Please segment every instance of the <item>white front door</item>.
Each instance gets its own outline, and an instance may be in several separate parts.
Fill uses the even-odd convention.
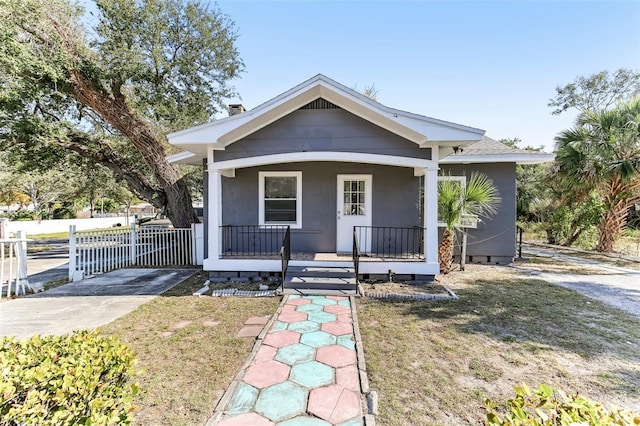
[[[372,175],[337,175],[337,253],[351,253],[353,246],[353,226],[359,226],[370,227],[372,224]],[[359,244],[361,253],[370,251],[371,239],[371,230],[369,229],[360,233]]]

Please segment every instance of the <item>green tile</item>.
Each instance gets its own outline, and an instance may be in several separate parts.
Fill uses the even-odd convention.
[[[300,343],[316,348],[333,345],[337,342],[336,336],[322,331],[315,331],[317,332],[306,333],[301,336]]]
[[[337,424],[339,425],[336,426],[363,426],[364,424],[362,417],[358,417],[353,419]]]
[[[301,312],[309,313],[314,312],[320,312],[323,310],[323,306],[311,304],[304,304],[306,305],[301,305],[296,308],[296,311]]]
[[[308,319],[309,321],[313,321],[321,324],[323,323],[332,322],[337,320],[337,316],[333,314],[325,312],[312,312],[308,314]]]
[[[331,424],[323,420],[317,418],[305,416],[299,416],[282,423],[280,423],[280,426],[331,426]]]
[[[334,383],[334,369],[322,363],[314,361],[304,363],[295,365],[291,368],[290,379],[294,382],[311,389],[328,385]]]
[[[247,413],[252,411],[257,399],[259,391],[255,388],[243,382],[240,382],[237,387],[227,409],[229,415],[237,415]]]
[[[312,302],[313,304],[322,306],[326,306],[333,305],[337,304],[337,301],[332,299],[327,299],[327,298],[323,296],[312,296],[311,298],[313,297]]]
[[[294,331],[301,333],[306,333],[320,330],[320,324],[316,322],[308,321],[298,321],[300,322],[290,323],[288,329]]]
[[[338,336],[337,340],[337,344],[351,350],[355,350],[355,342],[351,333],[346,335],[344,335]]]
[[[255,405],[256,412],[275,422],[281,422],[305,413],[307,404],[308,390],[288,381],[265,388],[260,394]]]
[[[288,323],[286,323],[279,321],[275,321],[271,329],[271,332],[280,331],[287,329]]]
[[[276,360],[289,365],[292,365],[313,360],[315,357],[315,349],[309,346],[300,343],[296,343],[279,349],[278,350],[274,358]]]
[[[338,302],[339,305],[347,307],[351,307],[350,302],[348,299],[346,300],[342,300]]]

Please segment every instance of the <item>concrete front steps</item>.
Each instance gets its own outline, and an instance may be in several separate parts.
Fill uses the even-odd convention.
[[[354,268],[350,267],[299,266],[289,266],[284,282],[284,294],[321,295],[352,296],[357,294],[357,283]]]

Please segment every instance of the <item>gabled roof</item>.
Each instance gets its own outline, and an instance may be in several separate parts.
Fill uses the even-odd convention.
[[[464,146],[479,140],[485,134],[483,130],[415,114],[387,107],[321,74],[312,78],[249,111],[167,135],[171,144],[181,147],[201,157],[206,155],[206,147],[210,146],[214,149],[221,149],[257,131],[317,99],[322,98],[349,112],[421,146],[431,146],[431,144]]]
[[[466,147],[459,153],[454,153],[446,157],[440,159],[439,164],[446,164],[477,163],[495,163],[514,162],[520,164],[533,164],[552,161],[556,155],[543,152],[525,150],[512,147],[484,135],[482,139]]]

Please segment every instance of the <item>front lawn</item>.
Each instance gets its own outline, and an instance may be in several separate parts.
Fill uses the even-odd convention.
[[[137,407],[135,418],[138,425],[202,425],[212,413],[216,401],[235,376],[251,350],[254,340],[250,338],[235,338],[235,334],[248,317],[270,315],[276,311],[281,298],[233,298],[195,297],[191,295],[205,280],[204,274],[198,274],[168,292],[102,328],[101,333],[117,335],[134,351],[139,362],[137,366],[144,371],[137,379],[142,393],[133,401]]]
[[[469,265],[466,272],[450,274],[442,281],[461,298],[457,301],[407,301],[399,302],[363,298],[358,303],[358,313],[371,389],[378,392],[380,412],[376,422],[381,425],[477,424],[484,419],[484,398],[502,401],[514,396],[513,386],[526,382],[533,388],[544,382],[570,393],[579,392],[608,406],[612,403],[640,413],[640,319],[573,292],[530,277],[511,268]]]

